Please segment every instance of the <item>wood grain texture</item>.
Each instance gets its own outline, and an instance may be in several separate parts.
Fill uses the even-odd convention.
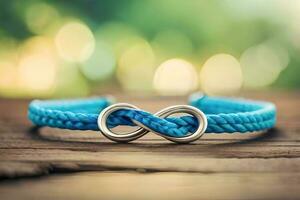
[[[267,199],[295,199],[300,198],[300,104],[300,93],[294,92],[271,92],[267,93],[251,93],[243,94],[244,97],[272,101],[278,106],[278,122],[276,128],[268,131],[248,134],[207,134],[195,143],[187,145],[179,145],[173,144],[151,133],[135,142],[128,144],[116,144],[109,141],[97,132],[87,131],[73,131],[45,128],[40,130],[34,129],[26,117],[28,100],[0,100],[0,176],[2,180],[0,184],[0,199],[31,199],[35,198],[52,199],[80,199],[84,198],[95,199],[151,199],[155,198],[164,199]],[[185,104],[185,98],[134,97],[118,95],[119,101],[132,103],[146,110],[154,112],[170,105],[179,104]],[[72,174],[70,172],[81,172]]]

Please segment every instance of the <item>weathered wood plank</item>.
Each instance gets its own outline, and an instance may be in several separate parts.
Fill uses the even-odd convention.
[[[185,197],[189,199],[227,199],[260,199],[264,198],[275,199],[293,199],[300,198],[299,184],[300,162],[300,93],[280,92],[269,93],[246,93],[246,97],[272,101],[278,106],[278,122],[276,128],[267,132],[248,134],[212,134],[203,136],[199,141],[189,145],[175,145],[153,134],[149,134],[137,141],[129,144],[116,144],[109,141],[98,133],[90,131],[70,131],[46,128],[39,130],[31,129],[31,124],[26,118],[28,100],[12,100],[0,99],[0,178],[29,177],[60,173],[90,171],[94,172],[54,176],[42,179],[32,179],[6,180],[0,184],[0,199],[30,199],[38,197],[44,199],[65,198],[78,199],[86,198],[123,199],[141,198],[146,196],[150,199],[156,198],[163,199],[181,199]],[[185,98],[131,97],[119,96],[120,101],[132,103],[144,109],[154,112],[166,106],[185,103]],[[130,189],[138,187],[138,192]]]
[[[117,173],[113,172],[97,173],[88,172],[90,173],[78,173],[65,176],[58,175],[44,179],[20,180],[12,186],[11,182],[4,183],[0,188],[0,193],[3,199],[108,199],[120,199],[124,200],[131,199],[171,199],[175,200],[180,199],[236,199],[240,200],[245,199],[270,199],[274,200],[291,199],[299,199],[300,177],[300,173],[281,173],[277,174],[267,173],[244,173],[240,174],[230,173],[220,173],[216,174],[206,173],[145,173],[125,172]],[[290,184],[282,184],[287,181]]]

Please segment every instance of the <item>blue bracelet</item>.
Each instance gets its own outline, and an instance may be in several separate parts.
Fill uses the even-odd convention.
[[[267,102],[229,98],[204,96],[198,93],[191,96],[189,103],[191,105],[179,105],[166,108],[154,114],[141,110],[132,105],[123,103],[113,104],[110,98],[97,98],[70,100],[35,100],[30,103],[28,111],[28,116],[31,121],[38,126],[45,126],[75,130],[99,130],[108,138],[117,142],[128,142],[136,139],[151,131],[171,141],[178,143],[188,143],[197,140],[205,133],[233,133],[237,132],[241,133],[265,130],[274,127],[276,120],[276,108],[274,104]],[[111,131],[111,128],[122,125],[139,126],[138,130],[132,132],[119,134]],[[168,117],[176,113],[187,113],[188,115],[177,117]]]

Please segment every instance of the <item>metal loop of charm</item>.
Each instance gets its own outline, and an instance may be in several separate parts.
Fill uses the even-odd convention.
[[[204,134],[207,127],[207,119],[204,113],[200,110],[192,106],[186,105],[177,105],[168,107],[154,114],[156,116],[165,118],[173,114],[180,113],[185,113],[190,114],[197,118],[199,123],[197,130],[193,133],[182,137],[178,137],[168,136],[155,131],[135,120],[132,120],[135,124],[141,127],[135,131],[127,133],[118,134],[111,131],[107,126],[106,121],[109,115],[114,112],[120,109],[138,109],[137,107],[130,104],[122,103],[117,103],[119,104],[114,104],[104,109],[100,114],[98,118],[98,126],[103,135],[112,140],[118,142],[129,142],[137,139],[143,136],[148,132],[152,132],[166,139],[176,143],[189,143],[194,141],[200,138]]]
[[[114,112],[121,109],[139,109],[135,106],[130,104],[124,103],[118,103],[107,107],[99,114],[98,119],[98,126],[103,135],[109,139],[116,142],[129,142],[137,139],[149,132],[149,131],[143,128],[140,128],[134,131],[127,133],[118,134],[111,131],[107,126],[106,121],[109,115]]]

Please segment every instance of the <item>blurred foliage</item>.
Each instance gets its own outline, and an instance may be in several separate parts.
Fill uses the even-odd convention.
[[[281,88],[299,88],[300,84],[299,74],[300,70],[300,33],[299,28],[295,28],[294,22],[300,20],[300,4],[277,0],[264,2],[255,0],[251,1],[217,0],[198,1],[190,0],[185,1],[175,0],[124,0],[120,1],[112,0],[74,0],[70,1],[52,0],[13,0],[9,1],[0,1],[0,41],[5,40],[5,46],[11,38],[14,43],[21,44],[24,40],[37,35],[26,25],[26,16],[28,19],[28,9],[35,4],[44,3],[53,7],[58,13],[60,22],[69,19],[78,19],[89,27],[97,39],[97,33],[106,23],[117,22],[129,27],[152,46],[155,51],[156,57],[155,65],[157,66],[165,60],[177,57],[188,60],[200,69],[207,59],[216,54],[221,53],[229,54],[239,59],[248,48],[271,40],[288,52],[288,67],[282,70],[278,78],[272,83],[272,87]],[[89,80],[85,81],[86,77],[81,73],[76,79],[83,88],[99,88],[102,83],[115,87],[123,84],[116,72],[112,77],[101,81]],[[63,85],[58,90],[68,90],[72,82]],[[74,95],[86,95],[87,93],[74,93]],[[123,88],[131,90],[131,86],[123,86]],[[32,13],[32,17],[39,18],[39,16]],[[109,69],[104,73],[108,73],[113,69]],[[2,52],[6,47],[1,46]],[[78,69],[71,72],[76,74]],[[124,30],[124,36],[128,33]],[[117,33],[118,37],[123,33]]]

